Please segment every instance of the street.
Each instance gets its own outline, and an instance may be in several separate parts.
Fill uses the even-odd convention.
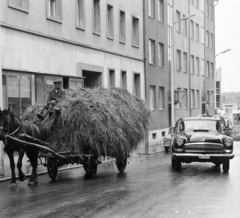
[[[145,217],[175,218],[188,217],[207,217],[212,218],[231,217],[239,217],[240,211],[239,202],[240,184],[239,186],[240,176],[239,170],[240,162],[240,142],[235,142],[235,151],[234,149],[235,158],[230,161],[230,170],[228,174],[224,174],[221,168],[216,167],[210,163],[201,163],[183,164],[182,172],[176,172],[172,170],[170,162],[170,154],[160,153],[149,155],[143,155],[130,158],[125,173],[119,174],[114,163],[103,163],[99,166],[96,179],[90,179],[86,178],[84,169],[81,167],[59,172],[56,182],[52,182],[47,174],[38,176],[39,184],[35,187],[27,187],[27,180],[22,183],[18,181],[18,187],[14,189],[7,188],[10,181],[0,182],[1,193],[0,200],[0,218],[21,217],[21,218],[64,217],[110,217]]]

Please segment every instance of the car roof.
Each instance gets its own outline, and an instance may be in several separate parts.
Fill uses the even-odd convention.
[[[219,121],[219,118],[209,117],[184,117],[186,118],[182,118],[177,121],[182,121],[180,120],[184,121],[188,121],[191,120],[189,121],[194,120],[192,121],[197,120],[195,121],[200,120],[206,120],[215,121]]]

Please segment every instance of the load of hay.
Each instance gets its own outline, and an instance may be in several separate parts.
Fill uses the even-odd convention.
[[[101,88],[96,88],[92,89],[80,89],[75,91],[71,90],[67,90],[67,99],[58,102],[57,106],[61,108],[60,114],[55,121],[53,116],[43,121],[42,124],[49,134],[46,140],[49,144],[51,149],[57,152],[64,151],[69,151],[72,153],[91,153],[92,151],[96,151],[103,156],[116,156],[123,148],[130,152],[137,148],[140,142],[142,142],[147,139],[150,111],[144,102],[140,99],[130,94],[126,89],[118,88],[109,89]],[[42,107],[41,105],[29,106],[21,117],[30,121],[37,120],[36,115]]]

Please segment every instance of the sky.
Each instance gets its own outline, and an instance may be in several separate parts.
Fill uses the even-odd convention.
[[[240,66],[239,68],[240,62],[240,0],[219,0],[219,2],[216,6],[215,11],[215,49],[217,54],[227,49],[231,49],[231,51],[220,55],[216,57],[216,68],[222,67],[222,92],[240,92]]]

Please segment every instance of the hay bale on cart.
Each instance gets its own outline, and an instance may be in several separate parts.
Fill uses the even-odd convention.
[[[67,90],[67,99],[58,102],[57,107],[61,108],[60,113],[57,118],[54,116],[49,117],[42,122],[47,130],[48,134],[47,140],[52,150],[59,152],[64,151],[68,151],[73,154],[94,154],[96,159],[100,156],[109,156],[114,157],[118,160],[122,160],[129,153],[138,148],[139,144],[147,139],[150,114],[149,110],[145,103],[140,99],[130,94],[126,89],[118,88],[109,89],[101,88],[96,88],[92,89],[80,89],[75,91],[71,90]],[[28,107],[21,118],[32,120],[37,119],[36,116],[42,106],[37,105]],[[125,169],[126,165],[122,167]]]

